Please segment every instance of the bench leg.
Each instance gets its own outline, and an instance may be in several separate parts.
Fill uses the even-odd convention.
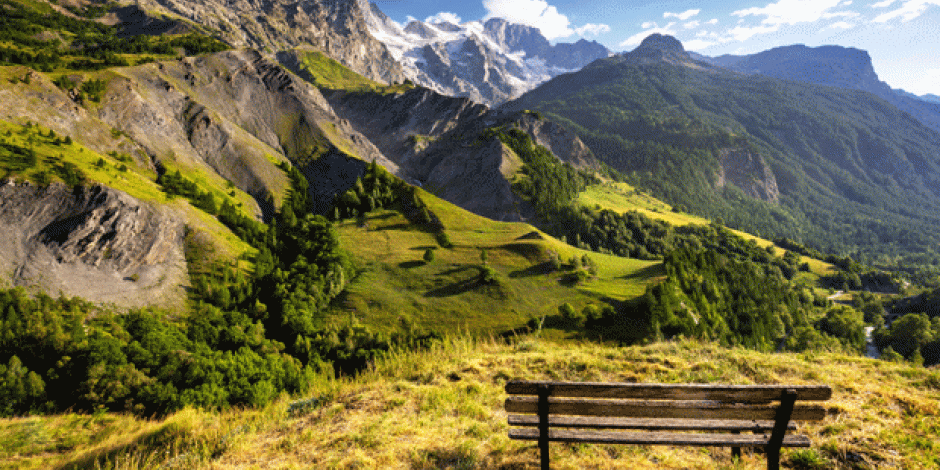
[[[783,438],[786,432],[790,417],[793,411],[797,394],[795,390],[789,389],[782,393],[780,405],[777,410],[774,428],[766,448],[767,466],[768,470],[779,470],[779,463],[780,449],[782,445]]]
[[[779,458],[780,448],[768,448],[766,452],[767,464],[768,470],[779,470]]]
[[[550,386],[546,384],[540,384],[538,391],[539,434],[539,443],[541,462],[541,470],[550,470],[549,447],[549,407],[548,398],[551,392]]]

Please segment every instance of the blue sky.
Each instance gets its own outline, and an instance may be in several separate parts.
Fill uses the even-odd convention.
[[[749,54],[784,45],[803,44],[810,46],[837,45],[868,50],[879,77],[891,86],[917,94],[930,93],[940,95],[940,0],[781,0],[774,2],[763,0],[737,0],[733,2],[665,0],[656,1],[600,0],[473,0],[444,3],[437,0],[374,0],[381,10],[397,22],[406,23],[411,17],[423,20],[434,18],[463,22],[498,17],[538,27],[553,42],[572,42],[581,38],[596,40],[617,52],[632,50],[647,35],[657,32],[675,36],[690,50],[712,56],[724,54]]]

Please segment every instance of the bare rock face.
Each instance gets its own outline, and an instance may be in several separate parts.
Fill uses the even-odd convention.
[[[588,168],[599,169],[600,165],[593,153],[580,138],[557,123],[543,119],[535,113],[522,112],[515,125],[528,134],[537,145],[544,146],[559,159],[579,168]]]
[[[738,187],[748,196],[770,202],[778,202],[780,193],[776,180],[772,172],[760,155],[741,149],[721,149],[719,153],[720,166],[716,186],[721,187],[729,183]]]
[[[361,4],[355,0],[304,0],[300,1],[272,0],[140,0],[138,4],[141,8],[175,15],[204,26],[221,31],[224,40],[238,47],[256,48],[269,54],[303,45],[312,46],[364,76],[383,83],[400,82],[406,78],[401,67],[394,59],[384,45],[369,34]]]
[[[5,182],[0,188],[0,231],[5,234],[0,240],[0,267],[14,285],[35,287],[54,295],[56,291],[101,303],[111,303],[123,307],[154,305],[174,306],[183,302],[185,295],[183,288],[188,282],[183,246],[184,224],[172,211],[142,203],[122,192],[102,186],[68,188],[58,183],[44,188]]]
[[[545,146],[558,158],[579,167],[597,167],[598,163],[591,152],[580,139],[557,124],[542,119],[533,113],[494,111],[467,98],[448,97],[424,88],[417,88],[402,94],[382,95],[336,92],[327,96],[336,114],[376,145],[384,155],[398,166],[400,176],[465,209],[496,220],[523,220],[528,217],[524,202],[513,194],[509,180],[522,165],[518,158],[495,137],[483,137],[487,129],[498,127],[514,127],[526,132],[535,143]]]
[[[313,157],[315,149],[334,151],[339,148],[365,161],[377,160],[395,174],[397,166],[386,159],[378,149],[337,117],[320,91],[255,50],[241,50],[123,69],[124,79],[113,83],[98,112],[100,119],[125,133],[158,162],[172,161],[179,166],[194,168],[201,167],[224,178],[254,197],[261,207],[272,196],[283,192],[288,187],[285,175],[272,161],[287,159],[304,168]]]

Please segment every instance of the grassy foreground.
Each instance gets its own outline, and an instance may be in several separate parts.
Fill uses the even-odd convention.
[[[210,469],[391,468],[414,469],[449,468],[537,468],[537,445],[508,440],[503,385],[513,378],[595,381],[830,384],[834,391],[825,421],[801,427],[814,443],[810,450],[783,450],[782,463],[787,468],[935,468],[940,462],[940,404],[940,371],[832,353],[796,354],[767,354],[684,340],[629,348],[592,344],[559,344],[527,337],[512,342],[460,338],[443,341],[422,352],[392,352],[356,379],[320,379],[307,399],[294,401],[285,396],[264,409],[215,412],[185,410],[156,421],[114,414],[31,417],[0,420],[0,468],[203,468]],[[766,468],[763,454],[745,451],[742,460],[734,462],[728,449],[655,446],[552,445],[553,469],[599,468]]]

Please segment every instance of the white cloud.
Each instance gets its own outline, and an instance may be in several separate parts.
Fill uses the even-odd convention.
[[[662,27],[659,27],[654,23],[652,28],[644,28],[644,30],[634,35],[619,43],[619,47],[633,47],[638,45],[647,37],[652,34],[675,35],[676,33],[674,26],[678,23],[674,22],[671,22]]]
[[[825,19],[842,18],[856,18],[862,15],[858,13],[853,11],[842,11],[838,12],[826,13],[821,17]]]
[[[699,9],[691,9],[680,13],[676,13],[666,12],[663,14],[663,18],[668,18],[672,17],[682,21],[688,20],[690,18],[699,14],[702,11]]]
[[[849,23],[844,21],[839,21],[828,26],[828,28],[833,29],[850,29],[854,27],[855,25]]]
[[[792,25],[800,23],[815,22],[822,18],[827,11],[839,5],[842,0],[780,0],[776,3],[769,4],[764,7],[755,7],[734,11],[733,15],[741,17],[750,16],[764,16],[762,23],[766,25],[780,25],[785,24]]]
[[[683,45],[686,50],[696,51],[700,51],[709,47],[719,44],[719,42],[701,39],[695,39],[683,42]]]
[[[740,26],[730,29],[727,33],[732,39],[740,42],[745,41],[756,35],[776,32],[781,27],[778,25],[761,25],[752,27]]]
[[[908,22],[918,17],[922,14],[931,6],[936,6],[940,5],[940,0],[908,0],[902,2],[902,5],[897,9],[883,14],[876,17],[873,21],[877,23],[884,23],[895,19],[900,18],[902,22]],[[882,3],[888,3],[885,6],[891,5],[891,3],[881,2]]]
[[[682,26],[686,29],[692,29],[697,27],[701,24],[700,23],[699,21],[691,21],[686,23]]]
[[[888,7],[895,3],[898,0],[885,0],[871,5],[872,8],[883,8]]]
[[[448,22],[457,25],[461,23],[461,18],[456,13],[448,12],[440,12],[435,15],[427,17],[424,21],[425,23],[434,24]]]
[[[647,29],[654,28],[658,25],[654,22],[649,21],[642,23],[641,26],[642,29]]]
[[[557,8],[550,5],[544,0],[483,0],[483,5],[487,12],[484,20],[495,17],[503,18],[513,23],[528,25],[538,28],[545,37],[550,40],[570,36],[576,32],[570,26],[570,22],[566,16],[558,12]]]
[[[576,34],[583,37],[588,35],[597,36],[603,33],[611,32],[610,26],[605,24],[595,24],[589,23],[580,27],[576,27],[574,30]]]
[[[713,25],[717,25],[719,21],[718,20],[717,18],[714,18],[706,22],[706,24]]]

